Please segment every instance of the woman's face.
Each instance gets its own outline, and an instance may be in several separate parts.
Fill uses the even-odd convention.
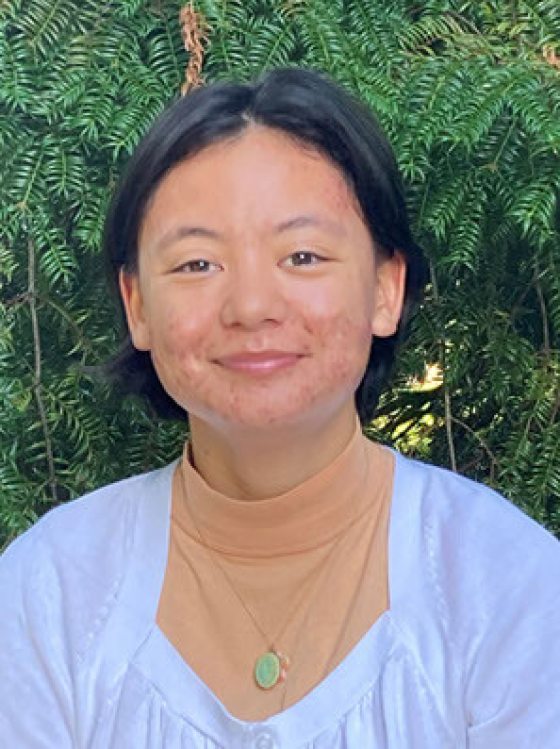
[[[149,351],[164,388],[192,417],[223,426],[266,427],[289,424],[354,408],[354,394],[367,364],[372,335],[387,336],[395,331],[401,308],[405,266],[399,255],[387,260],[375,254],[369,231],[361,219],[357,203],[339,171],[320,154],[305,149],[280,132],[252,124],[240,136],[213,145],[174,167],[159,185],[147,207],[139,237],[138,272],[121,276],[121,288],[133,342],[138,349]]]

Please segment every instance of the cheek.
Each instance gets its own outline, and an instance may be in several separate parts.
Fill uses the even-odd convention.
[[[152,353],[154,366],[166,391],[188,411],[202,418],[210,418],[217,413],[228,419],[240,422],[269,423],[302,413],[312,406],[323,408],[329,402],[340,404],[352,396],[363,375],[371,344],[371,331],[367,305],[361,295],[362,291],[354,286],[354,297],[349,305],[346,295],[342,298],[333,294],[315,295],[313,299],[292,299],[291,308],[293,313],[277,332],[279,345],[292,345],[308,355],[294,371],[274,380],[246,381],[228,376],[209,362],[224,344],[224,336],[217,331],[215,315],[201,314],[200,310],[190,312],[160,308]]]
[[[195,314],[171,312],[167,315],[163,309],[158,319],[157,332],[153,336],[154,344],[152,348],[152,356],[154,365],[165,385],[172,386],[174,381],[181,375],[186,375],[193,380],[203,377],[203,368],[201,364],[201,360],[207,347],[211,325],[206,319],[199,314]]]
[[[366,316],[359,315],[353,316],[346,313],[327,318],[319,325],[318,332],[322,341],[325,355],[325,370],[323,375],[327,383],[330,381],[353,380],[357,379],[356,386],[359,382],[367,363],[372,339],[370,323]]]
[[[329,351],[331,356],[343,363],[350,353],[355,354],[366,348],[368,353],[371,340],[371,322],[373,307],[373,290],[370,284],[361,279],[349,275],[343,279],[338,279],[333,288],[328,287],[312,297],[305,300],[301,307],[304,311],[303,319],[311,338],[319,341],[324,349]]]
[[[183,309],[177,308],[177,305],[171,305],[169,310],[163,309],[159,325],[159,336],[168,353],[173,353],[182,357],[187,355],[189,351],[197,351],[205,344],[212,329],[212,318],[202,310]]]

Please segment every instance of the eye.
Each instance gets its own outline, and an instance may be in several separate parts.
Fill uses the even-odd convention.
[[[309,265],[315,265],[325,260],[325,258],[312,251],[305,250],[301,250],[293,253],[287,258],[285,262],[288,266],[295,267]]]
[[[180,265],[176,270],[179,272],[191,274],[205,274],[215,270],[219,270],[220,266],[216,263],[201,258],[197,258],[186,262]]]

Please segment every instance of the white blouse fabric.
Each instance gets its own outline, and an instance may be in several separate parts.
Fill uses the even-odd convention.
[[[336,669],[296,704],[262,722],[247,722],[233,717],[158,629],[155,618],[166,565],[170,517],[172,466],[114,484],[51,511],[9,547],[0,563],[0,746],[21,749],[425,749],[560,749],[560,543],[506,500],[485,487],[451,473],[397,455],[389,537],[389,607]]]

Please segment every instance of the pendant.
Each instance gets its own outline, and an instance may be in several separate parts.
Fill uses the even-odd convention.
[[[258,686],[263,689],[270,689],[279,683],[283,682],[286,678],[289,665],[289,658],[272,649],[259,657],[255,663],[254,674],[255,680]]]

